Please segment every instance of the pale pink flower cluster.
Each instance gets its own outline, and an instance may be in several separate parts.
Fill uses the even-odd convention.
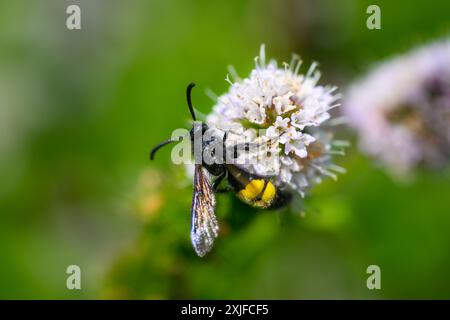
[[[448,162],[450,151],[450,39],[418,49],[375,66],[367,76],[354,84],[346,95],[344,106],[344,112],[349,124],[355,128],[359,136],[359,143],[362,150],[367,153],[374,156],[391,171],[394,175],[402,177],[408,176],[416,167],[423,165],[429,167],[440,167]]]

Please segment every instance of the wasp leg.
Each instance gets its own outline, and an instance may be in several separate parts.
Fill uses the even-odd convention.
[[[225,173],[224,171],[222,174],[218,176],[214,182],[213,187],[214,192],[219,194],[221,193],[225,193],[232,192],[233,190],[232,188],[228,186],[223,188],[218,189],[220,184],[227,175],[226,171]]]
[[[217,192],[218,188],[218,187],[225,177],[226,176],[226,172],[225,171],[219,175],[214,182],[213,187],[214,192]]]
[[[217,194],[221,194],[226,193],[233,192],[233,189],[229,187],[224,187],[226,188],[223,188],[215,190],[216,195]]]

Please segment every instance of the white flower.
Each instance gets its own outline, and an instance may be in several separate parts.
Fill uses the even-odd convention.
[[[394,175],[405,176],[418,166],[439,167],[448,162],[450,151],[450,39],[423,48],[417,49],[412,52],[382,63],[374,68],[367,77],[359,81],[350,88],[344,107],[346,117],[359,134],[360,146],[363,150],[379,159]]]
[[[207,120],[209,126],[228,132],[227,146],[239,143],[245,136],[250,137],[252,142],[260,146],[257,151],[247,154],[249,161],[241,166],[255,174],[276,176],[278,185],[294,190],[302,194],[315,182],[319,182],[323,175],[336,176],[328,169],[342,171],[342,169],[331,164],[332,141],[326,132],[330,129],[325,122],[332,117],[328,111],[339,104],[335,103],[339,96],[334,93],[336,87],[326,87],[318,85],[320,74],[316,69],[317,64],[313,63],[306,74],[299,74],[301,62],[295,56],[290,64],[285,64],[280,69],[273,60],[266,64],[264,46],[262,46],[259,57],[255,58],[257,67],[252,70],[248,78],[241,79],[237,77],[227,93],[219,97],[217,102]]]

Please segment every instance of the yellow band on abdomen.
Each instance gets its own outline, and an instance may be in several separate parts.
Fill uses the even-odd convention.
[[[270,203],[272,202],[274,198],[276,193],[276,189],[274,185],[269,181],[267,184],[263,194],[261,198],[263,202]]]
[[[256,179],[251,181],[247,184],[245,188],[238,192],[238,196],[244,201],[254,206],[261,208],[265,208],[270,206],[276,195],[276,188],[269,180],[266,184],[266,181],[262,179]]]
[[[240,191],[239,190],[239,194],[244,200],[248,201],[251,201],[255,199],[260,195],[263,190],[265,183],[266,182],[262,179],[256,179],[251,181],[247,184],[245,188]]]

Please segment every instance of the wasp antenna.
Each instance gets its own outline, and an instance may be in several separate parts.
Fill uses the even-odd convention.
[[[186,94],[188,106],[193,120],[196,121],[196,118],[194,110],[191,99],[191,92],[193,88],[194,86],[195,88],[195,83],[190,83],[187,88]]]
[[[154,160],[154,157],[157,151],[161,148],[168,144],[173,143],[171,142],[176,142],[177,140],[168,139],[168,140],[162,142],[157,145],[151,150],[150,155],[150,160]]]

